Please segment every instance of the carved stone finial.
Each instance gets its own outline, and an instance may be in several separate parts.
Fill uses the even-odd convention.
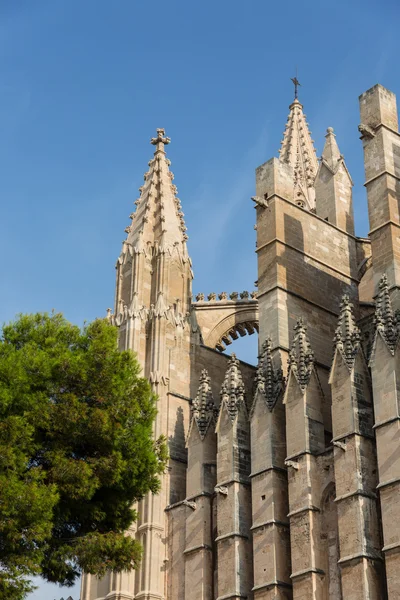
[[[208,297],[207,297],[209,301],[215,301],[216,299],[216,293],[212,292],[209,295],[208,293]]]
[[[232,292],[230,295],[230,299],[235,301],[237,300],[239,296],[238,292]]]
[[[275,370],[272,359],[272,345],[271,338],[267,338],[267,340],[263,343],[256,374],[256,393],[259,391],[264,397],[269,410],[272,411],[283,390],[284,381],[282,369]]]
[[[360,348],[360,332],[355,322],[352,310],[353,305],[350,302],[349,295],[344,295],[341,302],[339,318],[334,340],[336,347],[341,353],[349,369],[353,367],[355,358]]]
[[[248,299],[250,295],[248,291],[244,291],[240,293],[240,298],[246,300]]]
[[[244,404],[245,400],[245,390],[241,372],[239,368],[239,360],[237,359],[235,354],[232,354],[220,392],[221,406],[224,404],[232,421],[234,420],[238,413],[240,404]]]
[[[400,328],[400,322],[399,315],[393,312],[389,291],[387,276],[383,275],[379,283],[379,291],[376,303],[375,318],[375,323],[377,331],[379,331],[391,352],[394,353],[399,338]]]
[[[201,438],[203,441],[211,423],[215,423],[218,410],[215,405],[211,388],[210,378],[206,369],[204,369],[201,374],[197,393],[192,405],[192,416],[197,426]]]
[[[227,293],[225,292],[221,292],[218,296],[219,299],[222,300],[226,300],[227,298]]]
[[[204,301],[204,293],[198,293],[195,298],[196,298],[196,301]]]
[[[304,392],[310,380],[314,365],[314,354],[311,348],[309,340],[306,333],[307,329],[302,318],[299,318],[294,329],[295,333],[289,357],[288,367],[294,374],[303,392]]]
[[[170,138],[166,137],[165,134],[165,129],[161,128],[159,128],[155,131],[157,132],[157,137],[151,138],[151,144],[157,146],[156,151],[164,149],[164,145],[167,145],[171,142]]]

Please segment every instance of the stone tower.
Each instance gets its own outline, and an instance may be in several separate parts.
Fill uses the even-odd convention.
[[[156,147],[117,264],[116,302],[110,318],[119,328],[121,349],[133,349],[160,400],[154,435],[166,434],[171,458],[158,496],[148,495],[138,505],[139,520],[128,534],[137,537],[144,547],[144,558],[137,573],[111,573],[102,579],[83,576],[81,600],[391,600],[400,599],[400,435],[400,364],[398,342],[400,335],[400,142],[395,95],[378,84],[360,96],[361,123],[360,130],[364,153],[370,232],[368,238],[355,237],[352,201],[353,182],[331,126],[327,130],[323,152],[318,160],[301,102],[296,98],[291,104],[280,153],[256,169],[256,212],[258,284],[257,292],[199,294],[191,299],[192,274],[181,207],[164,148],[170,141],[160,129],[151,143]],[[259,362],[256,368],[223,353],[238,336],[259,332]]]

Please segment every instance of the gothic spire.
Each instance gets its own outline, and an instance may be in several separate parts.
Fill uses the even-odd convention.
[[[295,333],[291,349],[289,354],[288,371],[292,371],[302,391],[304,392],[310,380],[314,365],[314,355],[306,331],[307,329],[302,318],[299,318],[294,329]]]
[[[268,408],[272,411],[283,389],[283,374],[281,369],[275,370],[272,359],[272,345],[271,338],[268,337],[264,343],[263,343],[256,374],[256,393],[260,392],[265,399]]]
[[[310,210],[315,208],[315,198],[314,183],[317,171],[318,165],[316,153],[303,109],[302,105],[296,97],[288,109],[290,110],[279,155],[281,160],[287,163],[293,168],[294,176],[294,202]]]
[[[157,136],[151,139],[151,144],[155,146],[154,156],[149,162],[149,169],[144,175],[144,184],[139,188],[140,196],[135,202],[136,210],[130,216],[132,223],[126,229],[128,236],[126,242],[136,250],[141,251],[150,243],[151,247],[156,244],[161,252],[176,247],[186,259],[187,256],[186,243],[187,238],[185,223],[180,201],[177,197],[177,189],[173,182],[174,176],[169,168],[170,162],[166,155],[165,148],[170,142],[170,138],[166,137],[164,129],[157,129]]]
[[[215,405],[211,388],[210,378],[206,369],[203,369],[201,375],[197,393],[192,405],[192,418],[197,426],[201,438],[203,441],[211,423],[215,422],[218,410]]]
[[[220,392],[221,406],[221,411],[224,405],[225,406],[232,421],[234,420],[238,413],[240,405],[245,405],[245,390],[241,372],[239,368],[239,360],[237,359],[235,354],[232,354]]]
[[[344,295],[341,302],[339,318],[334,340],[336,348],[340,351],[349,369],[353,367],[355,358],[360,347],[360,331],[356,325],[352,309],[353,306],[350,302],[349,295]]]
[[[390,298],[388,282],[387,276],[384,274],[379,283],[379,293],[376,301],[375,320],[376,329],[380,332],[384,340],[393,354],[399,338],[399,318],[397,314],[394,314]]]

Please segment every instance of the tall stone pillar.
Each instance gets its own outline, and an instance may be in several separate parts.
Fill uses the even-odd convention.
[[[355,323],[350,302],[348,296],[344,296],[342,301],[338,327],[336,333],[334,358],[330,378],[332,393],[332,410],[334,461],[340,554],[341,577],[343,598],[355,600],[380,600],[386,597],[384,574],[376,490],[377,480],[377,469],[375,443],[373,427],[373,411],[369,372],[360,343],[360,333]]]
[[[216,441],[215,426],[217,411],[213,398],[210,381],[207,371],[203,369],[200,380],[198,391],[193,403],[192,417],[187,440],[188,456],[186,514],[186,541],[184,553],[185,567],[185,600],[214,600],[213,579],[213,541],[212,537],[213,523],[213,506],[214,488],[216,484]]]
[[[255,600],[287,600],[291,598],[289,521],[287,517],[288,509],[286,456],[284,407],[282,403],[283,387],[283,375],[279,365],[274,364],[271,339],[267,338],[262,347],[257,372],[257,386],[250,416],[251,430],[251,463],[252,525],[254,576],[254,584],[253,591]]]
[[[370,360],[373,388],[373,394],[375,421],[374,427],[375,431],[378,463],[379,481],[378,488],[380,496],[383,530],[383,537],[388,593],[389,600],[399,599],[400,581],[400,463],[400,352],[398,347],[399,333],[399,319],[394,315],[389,294],[389,286],[387,278],[383,275],[379,287],[379,293],[376,303],[376,333]]]
[[[380,85],[376,85],[360,96],[360,111],[361,123],[359,127],[364,151],[364,159],[370,228],[369,236],[371,243],[375,291],[377,294],[379,281],[383,274],[387,275],[389,287],[392,291],[395,307],[400,309],[400,219],[399,214],[400,192],[400,136],[398,130],[398,119],[395,95]]]
[[[324,598],[324,581],[326,574],[324,570],[319,541],[321,534],[320,490],[318,468],[316,457],[324,448],[324,428],[321,409],[323,402],[322,392],[314,364],[314,356],[310,346],[302,320],[299,319],[295,328],[295,334],[289,359],[288,377],[284,399],[286,415],[287,459],[289,490],[289,507],[293,596],[293,600]]]
[[[238,360],[232,355],[221,390],[220,411],[216,428],[218,440],[217,447],[217,484],[215,490],[217,494],[217,569],[218,575],[217,588],[215,596],[217,600],[237,600],[250,597],[253,584],[252,568],[251,521],[250,464],[250,437],[248,415],[245,400],[245,391]]]

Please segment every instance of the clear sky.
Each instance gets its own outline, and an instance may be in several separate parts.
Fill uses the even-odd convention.
[[[201,2],[146,0],[0,0],[0,282],[0,321],[8,321],[18,313],[56,309],[76,324],[105,314],[106,308],[113,305],[115,264],[152,149],[148,141],[158,127],[164,127],[172,140],[168,152],[185,215],[195,276],[193,293],[252,290],[256,274],[254,211],[250,198],[254,193],[254,169],[277,153],[293,92],[291,81],[297,65],[301,97],[320,156],[327,126],[332,126],[355,183],[354,194],[357,233],[364,236],[368,231],[361,144],[358,132],[358,95],[378,82],[400,94],[400,38],[398,34],[400,7],[398,0],[311,0],[276,2],[261,0],[205,0]],[[47,600],[79,596],[78,592],[43,587],[32,598]],[[256,360],[255,336],[232,346],[245,360]]]

